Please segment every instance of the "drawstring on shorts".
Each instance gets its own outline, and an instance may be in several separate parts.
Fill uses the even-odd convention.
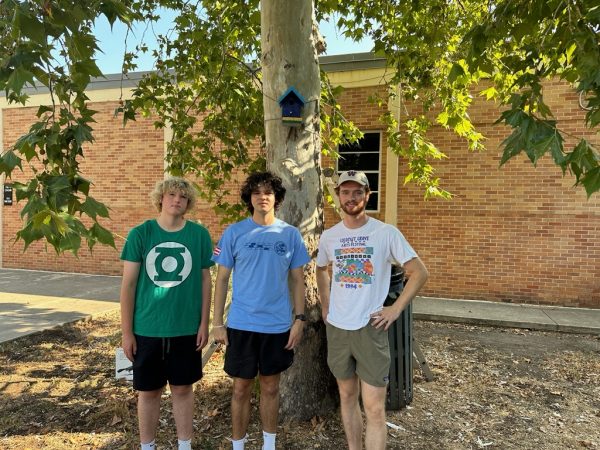
[[[165,358],[170,352],[170,345],[171,341],[170,338],[162,338],[162,360],[165,360]]]

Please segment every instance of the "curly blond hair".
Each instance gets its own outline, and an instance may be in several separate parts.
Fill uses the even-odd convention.
[[[188,201],[186,212],[192,209],[196,202],[197,194],[195,189],[192,184],[183,178],[175,177],[171,177],[164,180],[158,181],[150,195],[152,203],[159,212],[162,210],[162,199],[164,194],[175,191],[179,191],[187,197]]]

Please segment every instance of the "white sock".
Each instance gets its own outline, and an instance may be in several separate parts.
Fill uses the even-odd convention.
[[[187,440],[182,440],[178,439],[178,450],[192,450],[191,443],[191,439]]]
[[[244,450],[248,435],[246,434],[242,439],[236,440],[232,440],[232,450]]]
[[[269,433],[265,431],[263,431],[263,450],[275,450],[275,447],[276,433]]]
[[[155,440],[150,441],[152,442],[146,443],[141,443],[141,450],[154,450],[156,449],[156,445]]]

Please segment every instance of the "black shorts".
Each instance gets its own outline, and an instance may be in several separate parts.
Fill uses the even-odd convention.
[[[227,374],[233,377],[247,379],[254,379],[258,373],[265,376],[275,375],[284,371],[293,364],[294,351],[285,349],[289,338],[289,330],[283,333],[273,334],[247,331],[228,328],[227,332],[229,344],[226,349],[224,369]]]
[[[150,391],[162,388],[167,382],[172,385],[190,385],[202,378],[202,357],[201,352],[196,351],[196,335],[181,336],[168,338],[136,336],[137,350],[133,364],[133,388],[140,391]]]

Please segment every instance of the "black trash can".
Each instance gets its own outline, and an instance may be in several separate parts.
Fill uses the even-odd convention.
[[[413,396],[413,369],[412,356],[413,352],[412,337],[413,333],[412,310],[412,303],[409,303],[400,316],[388,330],[388,335],[391,359],[390,373],[386,399],[386,410],[399,410],[411,403]],[[383,305],[387,306],[393,304],[402,291],[405,281],[404,273],[401,267],[394,265],[392,269],[392,274],[389,293]]]

